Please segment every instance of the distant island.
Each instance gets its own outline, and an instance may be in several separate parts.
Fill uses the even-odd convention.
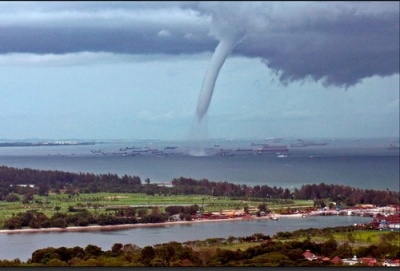
[[[46,141],[44,142],[6,142],[0,143],[0,147],[28,147],[33,146],[31,147],[40,146],[64,146],[75,145],[73,146],[80,145],[94,145],[97,143],[93,142],[87,142],[67,141],[56,141],[52,142]]]

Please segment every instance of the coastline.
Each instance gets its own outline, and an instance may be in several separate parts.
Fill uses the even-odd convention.
[[[267,220],[276,221],[281,219],[279,218],[290,218],[295,219],[304,218],[310,216],[314,216],[317,214],[279,214],[275,219],[269,216],[250,216],[230,218],[214,219],[198,219],[190,221],[170,221],[158,223],[141,223],[129,224],[107,225],[76,226],[72,226],[64,228],[58,228],[54,227],[50,228],[39,228],[35,229],[31,228],[17,229],[1,229],[0,234],[36,233],[51,232],[76,232],[99,231],[113,231],[136,228],[143,228],[156,227],[171,226],[187,224],[203,223],[224,222],[233,222],[253,220]]]
[[[98,225],[86,226],[75,226],[63,228],[42,228],[34,229],[30,228],[22,229],[14,229],[12,230],[8,229],[0,230],[0,234],[7,234],[30,233],[55,232],[75,232],[98,231],[109,231],[136,228],[152,227],[169,226],[180,225],[184,224],[205,223],[219,222],[232,221],[243,221],[257,219],[271,219],[265,216],[266,217],[258,217],[244,218],[240,217],[238,218],[216,219],[193,220],[191,221],[175,221],[171,222],[151,223],[122,224],[116,225],[106,225],[102,226]]]

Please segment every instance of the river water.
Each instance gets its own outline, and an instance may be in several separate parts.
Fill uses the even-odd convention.
[[[100,246],[103,251],[110,250],[113,244],[118,243],[127,244],[131,243],[141,247],[175,241],[180,242],[200,240],[211,238],[245,237],[257,233],[262,233],[271,236],[278,232],[285,231],[293,231],[299,229],[318,228],[353,225],[355,223],[359,224],[368,223],[373,219],[367,217],[351,216],[310,216],[304,218],[282,217],[277,221],[263,219],[200,223],[171,225],[154,227],[148,227],[109,231],[67,232],[27,233],[0,234],[0,259],[8,259],[10,260],[18,258],[22,261],[27,261],[35,250],[48,247],[70,247],[79,246],[83,248],[90,244]]]

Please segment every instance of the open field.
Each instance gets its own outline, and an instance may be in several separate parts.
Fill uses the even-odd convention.
[[[393,232],[389,230],[357,230],[349,232],[336,232],[332,234],[333,239],[337,241],[339,245],[347,242],[353,247],[367,246],[373,244],[377,245],[381,243],[384,239],[393,245],[398,245],[400,241],[400,231],[395,231]],[[310,236],[310,241],[318,243],[322,243],[327,241],[330,237],[323,233]],[[283,242],[292,241],[303,241],[308,237],[304,237],[283,239],[278,239]]]
[[[400,232],[383,231],[375,230],[362,231],[358,230],[353,232],[352,233],[354,237],[354,242],[349,242],[348,233],[337,233],[333,234],[334,239],[340,244],[347,242],[353,247],[356,248],[363,246],[378,245],[382,243],[382,238],[387,238],[390,234],[392,237],[390,243],[393,245],[399,245]],[[202,246],[215,249],[220,248],[226,249],[234,251],[239,250],[243,251],[250,247],[254,247],[255,245],[264,243],[264,241],[253,241],[251,242],[244,241],[240,242],[225,242],[212,245],[208,243],[204,242],[199,242],[195,245],[202,248]],[[322,234],[311,237],[310,241],[318,243],[322,243],[327,241],[327,237]],[[307,238],[303,237],[298,237],[300,238],[284,239],[278,239],[282,242],[298,241],[302,242]]]

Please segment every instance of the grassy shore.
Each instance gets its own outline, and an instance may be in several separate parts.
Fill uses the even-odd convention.
[[[219,212],[229,210],[231,211],[237,208],[242,210],[245,205],[251,210],[255,210],[263,201],[233,200],[223,197],[213,197],[201,195],[148,195],[141,193],[92,193],[88,194],[82,193],[81,194],[72,196],[65,194],[51,194],[48,196],[39,196],[35,195],[33,199],[26,203],[18,202],[0,202],[0,228],[2,228],[5,220],[20,212],[25,212],[29,210],[36,210],[43,213],[50,218],[55,212],[68,212],[70,207],[79,208],[83,208],[99,214],[106,212],[109,208],[133,206],[136,207],[150,208],[156,206],[163,212],[166,206],[173,205],[193,205],[197,204],[199,207],[203,206],[205,212]],[[266,202],[269,209],[276,211],[286,211],[289,209],[299,209],[312,207],[312,201],[298,200],[293,204],[280,205]],[[18,195],[21,199],[23,195]]]

